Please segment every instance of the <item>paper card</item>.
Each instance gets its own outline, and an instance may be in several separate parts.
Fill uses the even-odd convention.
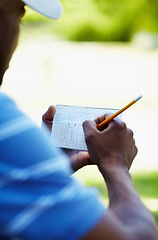
[[[57,105],[56,108],[56,113],[53,121],[53,125],[51,135],[51,139],[55,142],[56,146],[63,148],[78,150],[83,150],[87,151],[87,147],[85,142],[84,133],[83,129],[82,124],[85,120],[93,120],[98,117],[104,114],[109,113],[114,113],[119,110],[117,109],[103,108],[83,107],[79,106],[63,105]]]

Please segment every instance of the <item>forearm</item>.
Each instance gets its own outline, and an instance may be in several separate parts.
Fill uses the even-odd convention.
[[[134,187],[130,176],[126,168],[118,167],[108,167],[100,169],[103,176],[107,185],[109,197],[109,208],[122,223],[126,228],[130,235],[131,239],[140,239],[140,234],[143,234],[142,239],[145,240],[149,240],[155,239],[156,229],[154,220],[151,214],[143,204],[136,191]]]

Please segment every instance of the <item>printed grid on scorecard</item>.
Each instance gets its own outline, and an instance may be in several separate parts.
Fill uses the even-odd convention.
[[[63,148],[78,150],[83,150],[87,151],[87,148],[84,137],[84,133],[83,129],[82,124],[85,120],[93,120],[98,117],[106,113],[114,113],[119,110],[117,109],[103,108],[83,107],[79,106],[63,105],[57,105],[56,108],[56,113],[53,121],[53,125],[51,134],[51,138],[54,142],[56,146]]]

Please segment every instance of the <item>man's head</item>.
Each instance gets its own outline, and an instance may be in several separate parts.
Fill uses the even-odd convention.
[[[18,41],[19,29],[19,23],[25,12],[24,7],[24,3],[20,0],[0,0],[0,84],[2,83],[2,79],[5,72],[8,67],[9,63],[9,62],[16,47]]]
[[[29,6],[38,12],[50,18],[56,19],[60,17],[62,10],[61,6],[57,0],[7,0],[0,0],[0,86],[2,83],[3,76],[7,68],[8,68],[9,62],[15,49],[17,45],[19,33],[19,24],[21,20],[25,13],[25,9],[24,8],[25,4]]]

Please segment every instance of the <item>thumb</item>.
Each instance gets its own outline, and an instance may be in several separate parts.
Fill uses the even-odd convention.
[[[56,110],[55,106],[51,105],[48,109],[44,115],[43,113],[42,119],[44,122],[49,121],[53,121],[53,120]]]

